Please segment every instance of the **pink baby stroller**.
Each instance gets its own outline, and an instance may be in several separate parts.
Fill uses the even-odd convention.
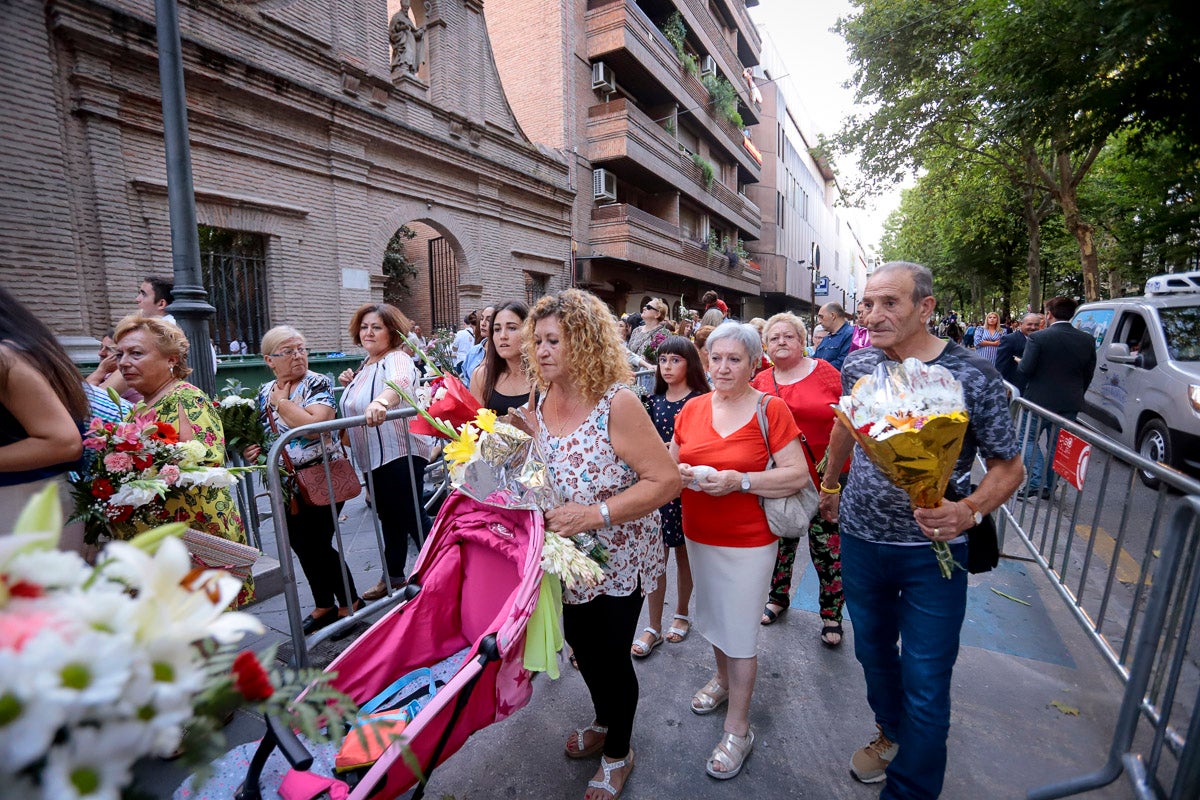
[[[538,599],[542,573],[540,564],[544,533],[542,516],[537,511],[505,509],[479,503],[457,491],[447,499],[418,558],[405,591],[406,600],[381,619],[327,667],[338,674],[332,685],[361,705],[385,690],[397,677],[465,655],[461,665],[404,729],[402,738],[392,743],[349,793],[348,800],[395,798],[419,781],[401,755],[407,746],[425,776],[413,799],[421,797],[432,770],[456,752],[472,733],[499,721],[525,705],[532,695],[531,673],[523,667],[526,626]],[[238,800],[258,800],[260,771],[277,745],[294,768],[306,770],[313,762],[291,730],[270,719],[267,732],[252,760]]]

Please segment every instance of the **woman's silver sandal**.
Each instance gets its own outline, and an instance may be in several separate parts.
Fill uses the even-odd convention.
[[[717,779],[723,780],[732,779],[740,773],[746,759],[751,753],[755,738],[754,733],[751,729],[745,736],[739,736],[726,731],[711,754],[706,767],[707,774]],[[722,765],[723,770],[719,771],[713,768],[714,763]]]
[[[592,724],[584,728],[576,729],[573,734],[577,750],[573,750],[568,747],[563,748],[568,758],[579,759],[586,758],[602,751],[608,730],[607,726],[599,726]],[[601,735],[589,746],[585,746],[585,734],[590,731]]]
[[[588,782],[588,788],[600,789],[609,792],[612,800],[618,800],[624,789],[632,772],[634,764],[634,754],[631,747],[626,757],[618,761],[610,762],[602,757],[600,764],[604,774],[604,781],[592,780]],[[630,768],[620,789],[616,789],[611,782],[611,773],[626,766]]]
[[[729,699],[729,689],[720,685],[715,675],[706,685],[696,692],[691,701],[691,710],[698,715],[706,715],[714,712]]]

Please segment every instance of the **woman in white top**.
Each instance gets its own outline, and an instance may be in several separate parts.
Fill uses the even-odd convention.
[[[399,395],[385,384],[388,379],[409,391],[416,386],[418,375],[414,362],[401,348],[412,323],[396,308],[388,304],[369,303],[359,308],[351,319],[350,332],[354,342],[368,353],[358,371],[345,370],[338,379],[345,388],[340,403],[342,417],[365,415],[367,428],[355,427],[348,429],[352,453],[360,470],[370,472],[375,489],[372,498],[380,520],[385,546],[386,574],[375,587],[362,593],[364,600],[375,600],[385,596],[389,590],[404,583],[409,536],[420,546],[424,534],[433,526],[420,501],[425,468],[431,455],[432,445],[425,437],[408,434],[405,420],[384,421],[387,413],[401,403]]]

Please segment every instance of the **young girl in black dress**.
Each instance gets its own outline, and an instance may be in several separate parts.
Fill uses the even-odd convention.
[[[699,353],[691,341],[681,336],[672,335],[659,346],[654,392],[648,399],[648,408],[655,426],[666,445],[673,439],[676,416],[687,401],[710,391]],[[633,643],[631,649],[633,656],[643,658],[665,640],[674,643],[682,642],[690,631],[691,622],[688,612],[693,584],[682,528],[680,499],[676,498],[660,508],[663,542],[668,554],[675,552],[678,597],[673,622],[665,637],[661,633],[667,581],[660,580],[656,589],[648,595],[648,625]]]

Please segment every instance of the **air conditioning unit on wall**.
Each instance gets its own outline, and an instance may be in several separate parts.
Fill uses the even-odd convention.
[[[615,201],[617,198],[617,182],[615,174],[606,169],[601,168],[593,170],[593,178],[594,200],[606,200]]]
[[[616,83],[614,74],[611,68],[604,61],[598,61],[592,64],[592,86],[593,90],[601,90],[607,92],[612,92],[616,91]]]
[[[717,65],[715,59],[710,55],[706,55],[703,59],[701,69],[701,75],[717,75]]]

